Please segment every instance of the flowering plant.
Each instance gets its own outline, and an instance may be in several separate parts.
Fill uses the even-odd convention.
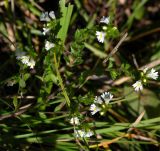
[[[159,99],[159,75],[160,65],[159,56],[160,44],[157,32],[159,28],[152,29],[158,22],[152,27],[151,24],[158,7],[157,2],[149,2],[145,5],[147,0],[140,2],[124,1],[96,1],[64,0],[54,1],[54,5],[49,1],[40,0],[34,1],[11,1],[0,2],[0,33],[1,53],[0,57],[1,61],[0,103],[1,107],[0,124],[1,131],[0,150],[46,150],[69,151],[80,150],[84,151],[97,150],[154,150],[158,149],[159,141],[159,131],[160,115],[159,108],[160,104]],[[142,30],[142,26],[148,26]]]

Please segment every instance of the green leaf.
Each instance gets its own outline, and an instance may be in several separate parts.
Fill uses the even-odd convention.
[[[87,39],[88,39],[89,32],[88,29],[77,29],[75,35],[75,41],[79,43],[83,42]]]
[[[140,1],[135,1],[134,4],[134,8],[132,9],[134,9],[132,14],[130,15],[128,20],[126,24],[127,24],[129,28],[131,27],[133,22],[135,18],[135,16],[139,16],[137,15],[141,13],[138,12],[140,12],[142,7],[144,7],[144,6],[147,2],[149,0],[142,0],[139,2]],[[139,19],[141,16],[140,14]]]
[[[24,79],[20,79],[19,81],[19,85],[21,88],[25,88],[26,87],[26,83],[25,83]]]
[[[43,77],[36,75],[35,77],[39,79],[39,81],[40,79],[42,83],[43,81]]]
[[[18,101],[17,96],[14,96],[13,100],[13,104],[14,106],[16,112],[18,108]]]
[[[102,51],[94,47],[87,43],[84,43],[86,48],[93,52],[94,54],[100,58],[106,58],[107,55]]]
[[[135,14],[135,18],[138,20],[141,20],[145,12],[145,10],[143,6],[141,7],[140,7],[136,10],[134,16]]]
[[[24,78],[25,81],[29,79],[28,78],[30,77],[30,74],[28,73],[26,73],[23,78]]]
[[[60,8],[62,15],[61,19],[60,20],[61,29],[60,30],[58,33],[57,38],[61,39],[62,43],[64,43],[66,38],[69,25],[71,17],[71,16],[73,9],[73,5],[69,4],[68,7],[65,7],[65,0],[60,0],[59,5],[60,3]]]
[[[110,74],[113,80],[116,79],[117,75],[118,77],[118,72],[115,70],[110,70]]]

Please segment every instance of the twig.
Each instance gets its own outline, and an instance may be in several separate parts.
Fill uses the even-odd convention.
[[[139,67],[136,59],[136,58],[134,54],[132,54],[134,64],[138,70]]]
[[[33,5],[41,11],[45,11],[44,10],[42,7],[32,0],[29,0]]]
[[[141,34],[130,39],[129,38],[129,42],[132,41],[134,41],[141,38],[151,34],[153,33],[160,32],[160,28],[158,28],[160,27],[156,28]]]
[[[112,83],[112,86],[117,86],[122,84],[127,81],[131,80],[131,77],[125,76],[127,77],[122,77],[116,80]]]
[[[135,121],[131,126],[131,128],[129,128],[127,132],[128,132],[132,131],[133,127],[136,127],[142,119],[145,113],[145,111],[143,111],[138,117]]]
[[[20,115],[26,111],[27,111],[27,110],[32,104],[31,103],[27,105],[21,107],[19,111],[11,114],[5,115],[0,116],[0,121],[7,118],[19,116]]]
[[[106,63],[110,57],[118,51],[119,46],[123,43],[126,38],[128,34],[129,33],[125,33],[124,35],[118,43],[114,48],[103,62],[104,63]]]
[[[150,69],[158,65],[160,65],[160,59],[158,59],[145,65],[139,68],[139,70],[142,70],[147,67],[149,69]]]
[[[17,96],[16,95],[17,99],[35,99],[37,97],[33,96],[22,96],[24,97],[20,96]],[[0,98],[8,99],[12,99],[16,96],[5,96],[7,97],[2,97]]]

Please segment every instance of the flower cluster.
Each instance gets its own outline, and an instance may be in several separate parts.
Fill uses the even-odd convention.
[[[95,134],[90,130],[86,130],[82,129],[83,130],[77,129],[74,131],[75,137],[82,137],[80,138],[85,137],[90,137]],[[70,119],[70,124],[74,125],[75,126],[79,126],[80,125],[80,121],[78,117],[75,116]]]
[[[90,137],[94,135],[93,131],[89,130],[88,131],[84,130],[75,130],[75,137],[82,137],[80,138],[85,137]]]
[[[42,13],[40,17],[40,21],[43,21],[48,22],[52,20],[50,19],[55,19],[56,18],[55,15],[54,11],[49,11],[51,12],[46,12]]]
[[[148,68],[145,68],[142,72],[141,76],[141,80],[136,81],[132,86],[134,87],[135,91],[138,91],[136,92],[144,90],[143,89],[143,84],[145,84],[147,80],[148,79],[152,79],[157,80],[158,76],[158,72],[155,72],[157,71],[153,68],[149,71],[148,72]]]
[[[49,11],[51,12],[46,12],[42,13],[40,17],[40,21],[49,22],[54,19],[56,19],[54,11]],[[44,26],[42,34],[45,35],[49,33],[51,29],[47,26],[49,25],[45,25],[45,28]]]
[[[94,102],[95,103],[91,104],[90,109],[92,115],[96,114],[97,112],[101,112],[100,113],[102,116],[107,110],[109,106],[110,101],[112,100],[113,96],[110,92],[105,92],[99,96],[96,96],[94,100]],[[75,132],[74,131],[76,137],[91,137],[93,135],[95,134],[90,130],[87,130],[87,131],[83,129],[82,130],[78,129],[76,129]],[[70,124],[75,125],[73,126],[78,126],[79,128],[80,122],[80,121],[78,117],[75,116],[70,119]]]
[[[101,114],[104,113],[104,112],[107,108],[109,104],[110,101],[112,100],[113,96],[110,92],[105,92],[100,96],[96,96],[93,104],[91,104],[90,109],[92,115],[96,114],[96,113],[101,111]]]
[[[106,35],[107,34],[103,31],[96,31],[97,40],[102,43],[103,43]],[[100,21],[100,23],[109,24],[110,20],[110,18],[108,17],[103,16]],[[104,31],[106,29],[106,25],[105,28],[103,28]]]
[[[80,122],[78,117],[72,117],[70,120],[70,124],[75,125],[80,125]]]
[[[16,59],[19,60],[24,64],[28,66],[32,69],[34,68],[35,64],[35,62],[33,58],[25,54],[27,53],[23,52],[17,51],[16,54]]]
[[[56,19],[54,11],[49,11],[51,12],[46,12],[42,13],[40,17],[40,21],[49,22],[54,19]],[[49,50],[55,46],[55,44],[50,42],[51,41],[46,41],[45,44],[45,49],[48,51]],[[43,35],[47,35],[50,31],[51,30],[49,26],[48,25],[47,23],[43,29],[42,35],[43,33]]]

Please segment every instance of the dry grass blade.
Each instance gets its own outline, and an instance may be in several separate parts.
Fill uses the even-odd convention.
[[[124,35],[118,43],[114,48],[103,62],[104,63],[106,63],[110,57],[118,51],[119,46],[123,43],[126,38],[128,34],[129,33],[125,33]]]
[[[0,121],[4,119],[12,117],[16,117],[22,114],[27,111],[28,108],[31,107],[32,104],[31,103],[27,105],[26,105],[22,107],[21,107],[19,111],[11,114],[5,115],[1,115],[0,117]]]
[[[133,127],[136,127],[136,124],[137,126],[143,117],[145,113],[145,111],[143,111],[138,117],[135,122],[131,125],[131,128],[129,128],[128,132],[132,131]]]
[[[139,70],[142,70],[147,67],[149,69],[150,69],[160,64],[160,59],[156,59],[158,60],[154,60],[154,61],[147,64],[139,68]]]

